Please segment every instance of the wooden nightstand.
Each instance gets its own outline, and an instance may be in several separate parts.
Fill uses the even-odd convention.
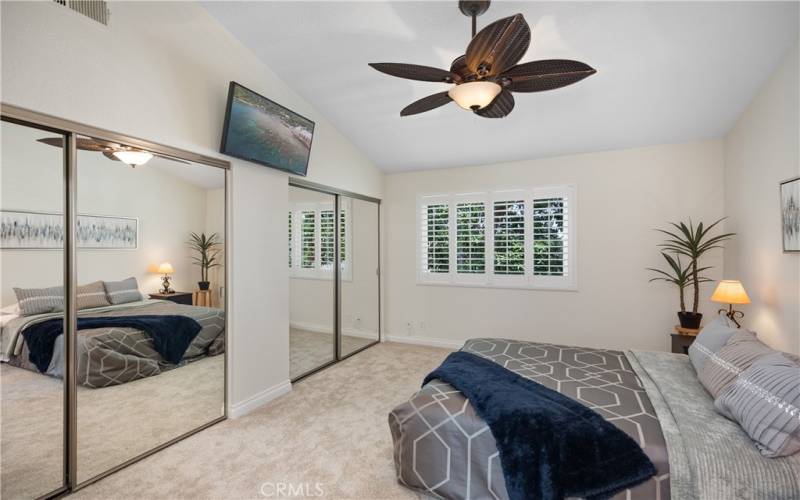
[[[671,334],[672,340],[672,348],[671,346],[672,353],[687,354],[689,348],[696,338],[697,335],[700,331],[700,329],[692,329],[686,328],[676,325],[674,328],[676,333]]]
[[[192,292],[174,292],[167,294],[157,293],[153,293],[149,294],[150,299],[166,300],[174,302],[180,304],[188,305],[192,305]]]

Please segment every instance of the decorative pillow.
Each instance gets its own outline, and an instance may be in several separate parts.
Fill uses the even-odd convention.
[[[720,350],[734,334],[738,331],[738,327],[724,314],[720,314],[702,329],[695,340],[689,348],[688,353],[690,361],[698,373],[710,356]]]
[[[77,287],[77,310],[107,306],[111,305],[106,295],[105,289],[102,281],[98,281]]]
[[[39,289],[29,289],[13,288],[16,295],[21,316],[63,311],[64,309],[64,289],[62,285],[54,287]]]
[[[715,401],[716,410],[739,424],[755,443],[762,455],[771,458],[792,455],[800,450],[800,365],[780,352],[775,352],[757,360],[739,375],[734,383],[729,385]]]
[[[710,355],[704,365],[698,372],[698,379],[715,400],[726,387],[734,382],[737,376],[759,358],[772,353],[777,352],[760,342],[752,332],[742,329],[733,334],[725,345],[718,351]]]
[[[139,290],[137,280],[133,277],[121,281],[111,282],[103,282],[106,294],[110,303],[115,305],[118,304],[140,301],[142,300],[142,296]]]

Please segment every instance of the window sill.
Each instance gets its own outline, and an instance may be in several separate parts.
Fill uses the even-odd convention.
[[[523,285],[516,286],[507,284],[493,284],[471,283],[433,282],[429,281],[417,280],[415,285],[420,286],[447,287],[468,288],[494,289],[511,290],[543,291],[562,292],[579,292],[577,285],[572,285],[560,287],[551,286]]]

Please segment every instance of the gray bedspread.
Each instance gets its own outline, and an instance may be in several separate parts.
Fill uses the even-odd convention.
[[[723,417],[714,411],[713,400],[699,382],[687,356],[660,352],[631,351],[626,353],[651,398],[665,435],[670,459],[672,491],[674,499],[731,499],[800,500],[800,454],[781,458],[764,458],[738,424]]]
[[[164,360],[154,347],[152,339],[146,332],[133,328],[100,328],[79,330],[76,338],[78,383],[87,387],[97,388],[116,385],[155,375],[209,355],[224,353],[224,310],[177,304],[170,301],[152,300],[116,306],[78,311],[80,316],[102,317],[111,316],[156,315],[181,315],[193,318],[203,327],[188,347],[180,364],[175,365]],[[10,365],[34,371],[39,371],[28,359],[28,350],[21,332],[30,324],[64,315],[62,313],[20,317],[11,321],[3,327],[3,337],[4,355]],[[53,358],[47,371],[48,375],[59,377],[63,376],[64,362],[63,335],[56,342]]]
[[[713,402],[700,384],[686,356],[667,353],[626,352],[487,338],[469,340],[462,349],[488,358],[517,373],[573,398],[588,406],[627,433],[641,445],[659,471],[655,477],[617,495],[616,499],[800,499],[800,455],[782,459],[763,458],[740,428],[714,411]],[[495,442],[487,426],[459,391],[435,379],[390,413],[389,423],[394,443],[394,461],[399,482],[425,495],[457,499],[508,499]]]
[[[487,338],[469,340],[462,349],[492,360],[508,369],[579,401],[605,417],[639,443],[656,467],[657,475],[633,488],[621,492],[614,498],[647,499],[669,498],[669,466],[664,439],[654,410],[635,373],[622,352],[616,351]],[[399,482],[413,489],[444,498],[473,499],[508,499],[495,441],[488,427],[461,393],[448,384],[434,380],[389,414],[389,423],[394,442],[394,459]]]

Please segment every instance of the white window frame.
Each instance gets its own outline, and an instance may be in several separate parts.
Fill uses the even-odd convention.
[[[460,193],[448,193],[417,196],[416,211],[416,251],[417,283],[421,285],[433,285],[521,289],[578,291],[577,218],[577,188],[573,185],[556,186]],[[533,200],[547,198],[566,198],[567,234],[565,276],[535,276],[533,257]],[[494,275],[494,202],[524,199],[524,262],[525,270],[523,275]],[[457,241],[457,205],[461,203],[484,203],[485,229],[485,273],[459,273],[456,257]],[[427,235],[423,230],[428,205],[441,204],[448,206],[449,250],[449,265],[447,273],[432,273],[423,268],[423,250],[426,246]]]
[[[291,250],[293,254],[289,268],[291,278],[300,279],[323,280],[333,280],[334,270],[332,265],[323,266],[321,262],[321,214],[325,211],[334,211],[335,207],[334,202],[300,202],[291,204],[289,209],[292,213],[292,239]],[[352,281],[353,256],[351,240],[352,228],[352,212],[349,200],[340,200],[340,211],[344,211],[345,219],[344,231],[345,259],[341,263],[341,280],[346,281]],[[302,268],[302,253],[302,218],[301,213],[307,211],[315,212],[314,242],[315,246],[315,259],[313,268]]]

